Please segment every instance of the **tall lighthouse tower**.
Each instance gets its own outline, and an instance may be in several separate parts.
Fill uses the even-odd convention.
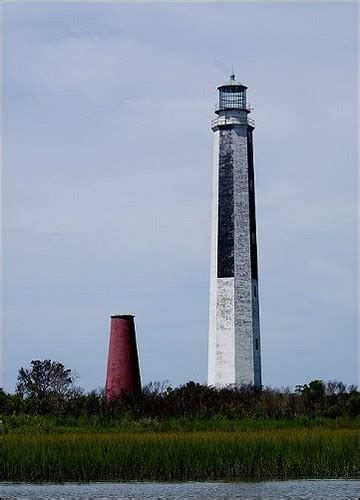
[[[219,98],[216,110],[217,118],[211,123],[214,134],[214,155],[212,223],[210,301],[208,384],[216,386],[238,386],[246,383],[261,386],[260,328],[259,321],[258,277],[255,205],[255,193],[252,136],[255,124],[249,117],[250,110],[246,95],[247,87],[236,80],[233,73],[228,81],[218,87]]]

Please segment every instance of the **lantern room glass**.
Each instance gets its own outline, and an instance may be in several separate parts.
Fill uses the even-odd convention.
[[[246,94],[246,88],[239,86],[230,86],[226,87],[219,88],[219,109],[247,109]]]

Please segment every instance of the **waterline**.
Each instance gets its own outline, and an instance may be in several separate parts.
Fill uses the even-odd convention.
[[[193,498],[229,498],[266,499],[270,498],[283,499],[312,499],[339,498],[358,499],[360,495],[360,488],[359,481],[354,479],[336,479],[324,480],[320,479],[310,480],[248,482],[178,482],[174,483],[128,482],[111,483],[106,482],[86,483],[68,483],[60,484],[44,483],[40,484],[22,483],[0,483],[1,499],[12,498],[87,498],[91,499],[118,498],[174,499]]]

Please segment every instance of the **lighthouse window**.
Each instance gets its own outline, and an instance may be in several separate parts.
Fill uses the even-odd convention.
[[[254,297],[258,296],[257,295],[256,285],[255,287],[254,285]]]
[[[228,108],[229,109],[233,108],[238,109],[246,109],[246,91],[237,86],[238,87],[227,87],[219,92],[219,101],[220,109],[224,109]]]
[[[255,344],[256,350],[259,350],[259,346],[258,339],[255,339]]]

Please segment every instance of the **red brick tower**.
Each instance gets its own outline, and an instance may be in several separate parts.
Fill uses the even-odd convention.
[[[115,315],[111,317],[111,323],[109,349],[108,360],[106,384],[105,390],[107,399],[111,399],[115,398],[123,393],[135,393],[141,390],[141,384],[136,339],[134,319],[134,315]]]

